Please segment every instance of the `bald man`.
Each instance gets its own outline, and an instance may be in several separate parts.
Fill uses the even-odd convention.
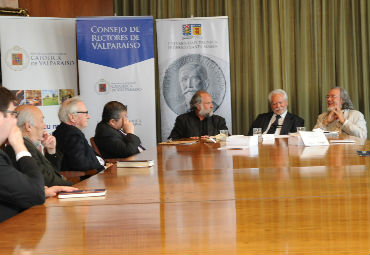
[[[213,114],[213,107],[212,98],[210,94],[205,91],[200,90],[195,93],[192,98],[190,102],[191,110],[190,112],[179,115],[176,119],[175,125],[168,138],[174,139],[187,138],[192,138],[206,136],[213,136],[219,134],[220,130],[227,130],[225,119],[223,117]]]
[[[44,177],[45,186],[64,185],[73,185],[63,177],[59,172],[62,158],[62,154],[56,151],[56,139],[46,132],[43,113],[41,111],[38,107],[31,105],[22,105],[16,108],[19,113],[17,123],[22,132],[25,146],[35,160],[40,170]],[[16,161],[15,153],[11,146],[7,146],[5,150],[15,165]],[[41,145],[45,148],[45,155],[40,151]]]

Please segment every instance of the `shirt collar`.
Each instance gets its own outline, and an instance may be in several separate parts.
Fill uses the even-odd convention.
[[[288,111],[287,110],[282,114],[280,115],[281,119],[284,119],[287,114]],[[276,117],[278,115],[274,113],[273,116],[274,117]]]

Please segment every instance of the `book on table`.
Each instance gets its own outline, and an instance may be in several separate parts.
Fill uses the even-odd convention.
[[[58,194],[58,198],[69,198],[88,197],[92,197],[105,196],[106,192],[106,189],[91,189],[87,190],[78,190],[67,192],[61,192]]]
[[[120,168],[129,168],[146,167],[150,167],[154,165],[154,160],[127,160],[123,161],[118,161],[117,163],[117,167]]]

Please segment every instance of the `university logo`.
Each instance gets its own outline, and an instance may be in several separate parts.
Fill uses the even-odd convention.
[[[107,87],[106,83],[99,83],[99,92],[102,93],[106,92],[107,91]]]
[[[22,65],[23,63],[23,54],[19,53],[13,53],[12,56],[12,65]]]
[[[24,69],[28,67],[30,58],[29,57],[28,53],[25,50],[18,46],[14,46],[14,47],[7,51],[6,54],[5,59],[7,66],[13,70],[18,71],[24,70]]]
[[[103,79],[100,79],[99,81],[95,83],[95,92],[99,95],[104,95],[109,93],[110,87],[109,82]]]
[[[200,36],[202,32],[201,28],[201,24],[184,24],[186,25],[182,25],[182,28],[183,36],[188,37],[196,36]]]

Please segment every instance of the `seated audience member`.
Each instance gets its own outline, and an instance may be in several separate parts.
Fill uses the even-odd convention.
[[[318,117],[317,122],[313,129],[320,128],[324,130],[331,131],[338,131],[339,133],[343,133],[365,139],[367,138],[367,133],[366,122],[362,113],[354,109],[354,108],[347,91],[343,88],[339,87],[335,87],[329,91],[326,97],[327,107],[327,112],[322,113]]]
[[[65,101],[60,107],[58,115],[61,123],[53,133],[57,142],[57,149],[62,152],[63,156],[61,167],[61,171],[86,171],[94,169],[100,171],[104,169],[104,161],[100,158],[98,158],[92,147],[88,143],[82,131],[82,129],[88,126],[88,120],[90,117],[85,105],[79,97],[74,97]]]
[[[272,111],[267,113],[259,114],[252,124],[248,133],[248,135],[253,135],[253,128],[262,128],[262,133],[264,134],[287,135],[287,134],[297,132],[297,127],[304,127],[304,119],[303,119],[296,115],[289,113],[287,109],[288,103],[288,97],[285,91],[281,89],[277,89],[270,92],[268,96],[268,100],[270,104]]]
[[[191,111],[187,113],[182,114],[177,117],[174,127],[170,134],[169,139],[176,139],[194,137],[211,136],[219,134],[219,130],[227,130],[225,119],[220,116],[213,114],[213,108],[212,97],[207,92],[203,91],[197,91],[191,99],[190,103]]]
[[[54,196],[61,191],[70,191],[75,190],[77,188],[61,186],[54,186],[49,188],[44,186],[44,179],[39,169],[35,160],[34,160],[24,144],[22,134],[20,130],[16,125],[16,117],[18,113],[15,110],[14,104],[15,96],[7,89],[0,86],[0,147],[7,141],[13,148],[15,152],[17,161],[17,165],[13,166],[11,161],[7,154],[0,149],[0,222],[5,220],[34,205],[41,204],[45,201],[45,197]]]
[[[94,138],[95,142],[98,147],[103,158],[124,158],[140,152],[142,150],[140,138],[134,134],[134,125],[126,118],[127,112],[127,107],[121,103],[116,101],[112,101],[107,103],[104,107],[102,115],[102,121],[97,125]]]
[[[44,177],[45,186],[62,185],[73,185],[63,177],[59,172],[62,158],[62,154],[56,151],[56,139],[47,133],[45,129],[44,117],[41,111],[38,107],[31,105],[23,105],[16,108],[19,113],[17,123],[22,132],[25,146],[32,156],[36,161],[39,168]],[[15,165],[16,159],[14,151],[11,146],[7,146],[5,150]],[[41,143],[45,150],[45,154],[40,151]]]

